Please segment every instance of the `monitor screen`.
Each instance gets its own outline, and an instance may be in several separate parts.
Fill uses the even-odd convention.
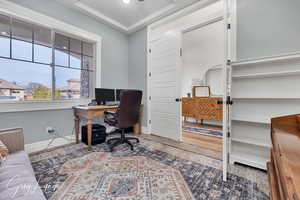
[[[120,101],[120,95],[122,91],[122,89],[116,89],[116,101]]]
[[[96,100],[98,104],[99,105],[107,103],[105,102],[110,102],[115,101],[115,90],[113,89],[97,88],[95,90],[95,94]]]

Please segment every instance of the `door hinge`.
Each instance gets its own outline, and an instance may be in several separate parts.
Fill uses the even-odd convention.
[[[228,105],[232,105],[233,103],[233,102],[230,96],[227,96],[226,102],[225,103]],[[224,104],[224,102],[223,100],[219,100],[221,101],[217,101],[217,104]]]
[[[149,100],[151,100],[151,96],[149,96]]]
[[[227,102],[226,100],[227,105],[232,105],[233,103],[232,98],[231,100],[231,96],[227,96]]]
[[[180,55],[182,58],[182,48],[180,48]]]
[[[231,24],[229,24],[231,23],[227,24],[227,29],[231,29]]]
[[[152,74],[150,73],[152,72],[149,72],[149,76],[150,78]]]
[[[228,58],[227,63],[228,66],[231,65],[231,59],[230,61]]]
[[[229,131],[227,134],[228,139],[229,138],[231,137],[231,133]]]
[[[149,120],[149,124],[151,124],[151,120]]]
[[[153,50],[149,49],[149,53],[153,52],[151,51]]]

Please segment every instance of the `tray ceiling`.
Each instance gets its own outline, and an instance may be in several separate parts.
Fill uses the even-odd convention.
[[[176,11],[192,4],[201,1],[199,0],[143,0],[145,1],[131,0],[131,4],[124,4],[122,0],[56,0],[68,6],[76,9],[103,22],[108,23],[123,31],[132,32],[142,27],[143,26],[147,25],[161,17],[168,15]]]

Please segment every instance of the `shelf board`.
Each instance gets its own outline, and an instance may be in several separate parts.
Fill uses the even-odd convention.
[[[271,148],[272,148],[272,145],[270,144],[259,142],[254,141],[250,139],[233,138],[232,138],[230,139],[235,142],[236,142],[249,144],[262,147]]]
[[[280,72],[264,73],[249,74],[245,75],[234,75],[233,74],[232,79],[238,79],[261,78],[279,77],[286,76],[293,76],[300,75],[300,70],[297,70],[293,71],[284,71]]]
[[[249,122],[253,123],[266,124],[271,124],[271,120],[269,119],[265,119],[257,117],[252,117],[236,116],[232,116],[232,118],[230,118],[234,121]]]
[[[235,162],[244,164],[250,166],[265,170],[267,169],[267,163],[269,160],[269,158],[266,158],[262,157],[247,153],[236,152],[232,152],[230,155],[230,162],[233,163]]]
[[[262,57],[254,58],[243,60],[232,62],[231,66],[236,66],[240,67],[245,66],[258,64],[265,63],[283,61],[288,60],[299,59],[300,57],[300,52],[295,52],[291,53],[278,55],[274,55],[272,56]]]

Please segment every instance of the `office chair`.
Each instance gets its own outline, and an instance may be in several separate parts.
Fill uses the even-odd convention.
[[[118,145],[126,143],[127,144],[131,147],[131,150],[134,150],[133,145],[130,141],[130,140],[134,140],[138,143],[139,143],[139,139],[138,138],[130,137],[126,137],[125,134],[125,129],[128,128],[132,127],[137,123],[138,123],[139,118],[140,108],[142,97],[142,91],[136,90],[123,90],[120,95],[120,104],[118,110],[114,113],[110,112],[106,112],[104,113],[105,115],[104,122],[110,125],[115,127],[119,130],[121,134],[121,138],[113,138],[108,140],[106,144],[110,145],[110,150],[113,151],[114,147],[118,146]]]

